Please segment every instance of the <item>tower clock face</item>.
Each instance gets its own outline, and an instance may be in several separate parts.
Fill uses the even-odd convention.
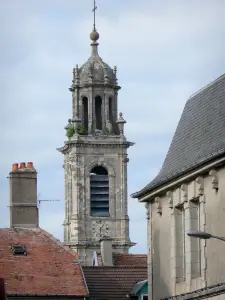
[[[94,221],[92,226],[92,230],[93,234],[97,238],[105,237],[109,235],[109,228],[108,224],[104,221],[100,220],[96,221]]]

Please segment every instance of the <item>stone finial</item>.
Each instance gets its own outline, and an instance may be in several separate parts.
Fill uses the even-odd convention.
[[[204,193],[204,181],[203,177],[199,176],[200,177],[197,177],[195,181],[198,185],[198,195],[203,195]]]
[[[121,111],[119,114],[119,117],[117,121],[116,122],[118,125],[119,131],[122,136],[124,133],[124,124],[127,122],[123,119],[123,115]]]
[[[170,191],[169,190],[166,194],[166,195],[168,199],[168,204],[169,208],[171,208],[172,210],[173,206],[173,193]]]
[[[156,209],[157,213],[161,215],[162,214],[162,210],[160,202],[160,198],[158,197],[156,197],[155,200],[156,205]]]
[[[90,34],[90,39],[94,42],[96,42],[99,38],[100,37],[99,33],[95,30],[93,30]]]
[[[80,123],[81,123],[81,118],[80,120],[77,114],[75,116],[71,121],[74,125],[74,130],[75,134],[77,134],[77,130]]]
[[[216,170],[212,169],[209,173],[210,176],[212,176],[212,188],[217,190],[218,188],[218,174]]]

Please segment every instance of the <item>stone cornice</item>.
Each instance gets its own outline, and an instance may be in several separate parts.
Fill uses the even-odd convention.
[[[165,193],[172,188],[187,181],[189,181],[196,177],[201,175],[202,177],[202,174],[207,174],[211,170],[220,166],[225,162],[225,157],[218,159],[215,161],[206,165],[207,166],[202,167],[195,171],[185,175],[176,180],[173,181],[161,187],[156,189],[153,191],[149,193],[148,193],[142,197],[139,198],[139,202],[152,201],[159,195],[160,195],[163,193]],[[135,195],[136,194],[133,194],[133,198]]]
[[[96,141],[83,141],[79,140],[77,141],[70,141],[66,142],[64,146],[60,148],[57,148],[58,151],[64,154],[68,153],[70,152],[72,147],[81,148],[129,148],[129,147],[134,145],[134,143],[126,141],[118,142],[120,141],[113,142],[109,141],[105,141],[104,143],[104,140],[99,142],[100,143],[96,143]]]
[[[85,84],[81,84],[83,85],[77,84],[72,85],[69,89],[72,93],[73,92],[78,89],[89,88],[89,87],[96,88],[108,87],[111,88],[118,90],[122,89],[121,88],[120,86],[116,84],[104,83],[87,83]]]

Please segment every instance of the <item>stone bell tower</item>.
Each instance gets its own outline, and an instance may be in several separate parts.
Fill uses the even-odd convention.
[[[91,57],[80,67],[73,68],[73,78],[70,90],[72,94],[72,117],[65,128],[68,139],[63,147],[58,149],[64,156],[65,184],[65,207],[64,234],[64,242],[69,245],[80,254],[80,261],[89,266],[92,262],[93,252],[100,250],[100,239],[104,237],[112,238],[113,252],[127,253],[130,247],[134,245],[129,239],[129,220],[127,208],[127,164],[129,160],[127,156],[127,148],[135,144],[127,141],[124,135],[124,125],[126,123],[121,112],[118,117],[118,92],[120,88],[117,83],[116,68],[112,69],[98,56],[98,43],[99,35],[94,26],[94,31],[90,34],[91,42]]]

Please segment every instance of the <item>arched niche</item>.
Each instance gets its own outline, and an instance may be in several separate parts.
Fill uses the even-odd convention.
[[[102,130],[102,98],[100,96],[96,96],[95,99],[95,115],[96,125],[96,129]]]
[[[102,166],[96,166],[91,169],[90,174],[90,212],[91,216],[96,217],[104,217],[109,216],[109,179],[108,172],[106,168]]]

